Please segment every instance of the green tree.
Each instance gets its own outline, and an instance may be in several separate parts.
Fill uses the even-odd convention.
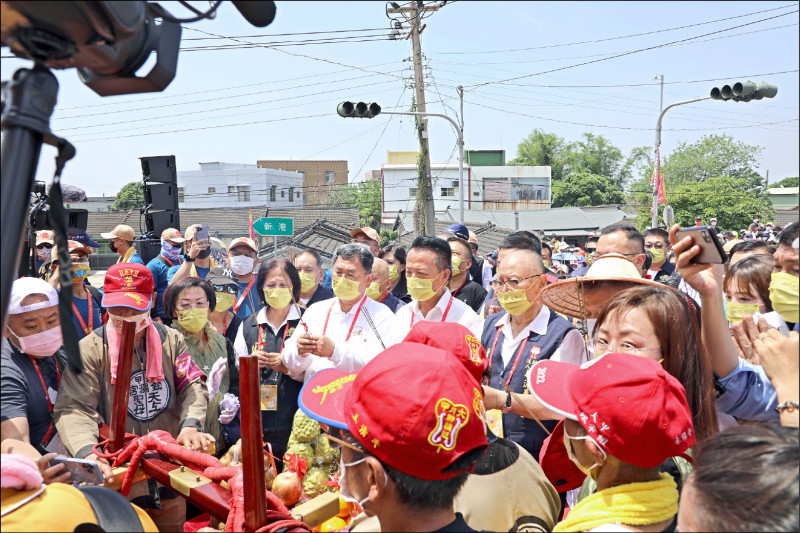
[[[650,179],[654,168],[653,153],[653,148],[646,146],[634,147],[620,168],[619,183],[623,188],[627,188],[632,187],[633,183],[643,178]]]
[[[553,187],[552,207],[577,207],[623,203],[625,199],[624,193],[613,180],[601,175],[594,174],[585,169],[566,176],[563,180]]]
[[[769,188],[790,187],[796,187],[800,186],[800,177],[787,177],[779,181],[769,185]]]
[[[717,217],[720,229],[737,231],[748,227],[754,215],[758,215],[765,219],[773,218],[774,210],[770,201],[762,194],[755,194],[751,188],[750,181],[745,178],[735,178],[727,176],[709,177],[701,181],[685,181],[672,185],[667,184],[667,202],[673,207],[676,223],[684,227],[693,225],[696,216],[701,216],[706,222],[712,217]],[[638,210],[636,221],[638,227],[642,229],[651,223],[650,204]],[[660,216],[663,212],[664,203],[658,207]]]
[[[565,169],[565,176],[574,172],[587,171],[592,174],[603,176],[612,180],[616,185],[621,185],[619,172],[623,157],[621,150],[612,144],[602,135],[598,136],[590,133],[583,133],[583,140],[572,143],[563,151],[562,159]]]
[[[381,185],[378,180],[371,179],[361,182],[346,185],[336,193],[329,195],[325,203],[331,205],[336,204],[344,206],[356,206],[359,211],[359,222],[361,227],[371,227],[376,229],[379,227],[382,207],[381,198]]]
[[[144,207],[144,203],[143,187],[141,182],[130,182],[121,188],[110,208],[111,211],[126,211],[132,208]]]
[[[386,246],[392,242],[396,241],[398,235],[398,231],[396,231],[385,229],[380,229],[380,241],[379,245],[382,249],[385,245]]]
[[[727,176],[736,179],[744,179],[751,189],[762,189],[765,182],[756,170],[762,151],[761,147],[748,145],[734,140],[732,136],[710,134],[691,144],[681,142],[671,154],[662,157],[662,172],[667,183],[667,192],[670,185],[686,182],[701,182],[713,177]]]
[[[510,165],[523,166],[551,166],[551,181],[559,181],[563,178],[564,154],[567,145],[564,139],[555,134],[545,132],[540,129],[535,129],[529,136],[519,143],[516,158],[509,162]]]

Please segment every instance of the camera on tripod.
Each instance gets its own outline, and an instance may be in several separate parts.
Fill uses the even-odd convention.
[[[28,226],[33,232],[48,229],[53,229],[55,226],[49,204],[47,203],[48,199],[44,182],[40,181],[35,181],[33,187],[33,197],[28,218]],[[84,209],[67,209],[67,232],[71,234],[75,234],[86,231],[88,220],[88,210]]]

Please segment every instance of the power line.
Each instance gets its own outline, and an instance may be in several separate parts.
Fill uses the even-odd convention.
[[[436,54],[446,55],[485,54],[502,53],[535,50],[586,44],[590,44],[609,41],[636,37],[649,35],[704,25],[752,16],[773,11],[796,7],[796,3],[769,9],[715,20],[698,23],[676,27],[640,33],[593,40],[557,44],[515,49],[484,51],[466,52],[462,51],[454,52],[432,52]]]
[[[312,45],[335,44],[342,44],[368,42],[386,41],[393,40],[387,36],[375,36],[381,38],[370,38],[346,40],[342,39],[337,39],[313,41],[285,43],[260,43],[249,45],[217,45],[197,47],[185,47],[179,49],[185,52],[210,51],[220,51],[235,50],[257,48],[272,48],[284,46],[301,46]]]
[[[262,34],[238,36],[232,36],[232,38],[249,38],[272,37],[307,35],[313,35],[335,33],[348,33],[374,31],[382,31],[386,28],[367,28],[365,29],[341,30],[318,31],[310,32],[282,33],[284,34]],[[228,37],[210,37],[188,38],[183,38],[182,41],[210,40],[219,39],[228,39]],[[190,27],[183,27],[183,29],[193,29]]]

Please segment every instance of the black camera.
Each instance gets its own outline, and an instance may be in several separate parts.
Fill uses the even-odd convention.
[[[48,197],[46,193],[44,182],[39,181],[35,181],[33,187],[33,197],[28,218],[28,225],[32,231],[38,231],[48,229],[52,229],[57,226],[53,223],[50,207],[47,203]],[[67,209],[67,232],[73,234],[85,232],[88,224],[88,210],[84,209]]]

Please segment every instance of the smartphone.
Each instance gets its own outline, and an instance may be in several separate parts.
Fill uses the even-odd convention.
[[[62,456],[58,456],[50,460],[50,465],[64,464],[65,468],[58,473],[60,474],[66,471],[72,472],[67,481],[69,483],[84,483],[96,485],[104,485],[104,477],[97,463],[94,461],[83,459],[73,458]]]
[[[195,241],[199,241],[204,240],[209,241],[209,230],[207,225],[198,225],[196,232]]]
[[[716,231],[712,226],[704,226],[685,228],[679,229],[676,233],[676,237],[679,241],[687,236],[692,236],[694,245],[700,246],[701,250],[699,254],[692,258],[691,263],[696,264],[725,264],[727,256],[716,234]]]

